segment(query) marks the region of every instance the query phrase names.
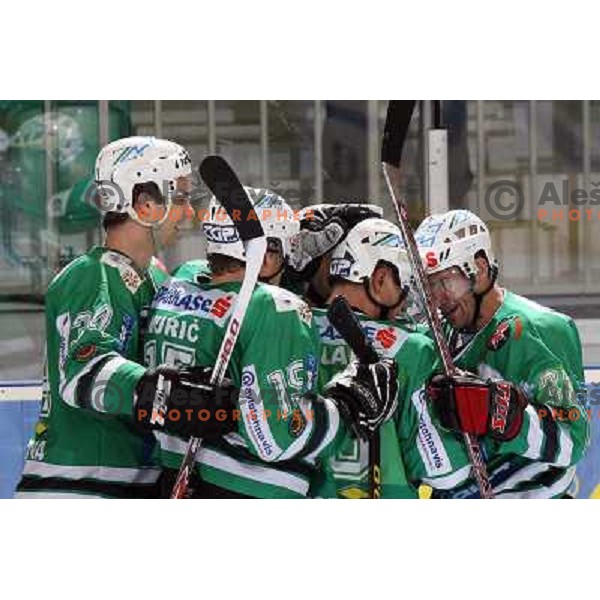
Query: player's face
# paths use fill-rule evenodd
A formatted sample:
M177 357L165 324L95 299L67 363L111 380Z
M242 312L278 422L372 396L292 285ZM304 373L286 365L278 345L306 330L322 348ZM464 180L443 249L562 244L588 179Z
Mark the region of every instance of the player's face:
M457 329L468 327L472 322L475 309L475 301L473 295L470 291L470 284L468 278L457 268L453 267L432 275L428 277L434 302L453 327Z
M183 177L179 177L176 181L176 189L172 201L172 205L169 214L164 222L157 230L157 236L159 244L162 248L173 246L179 238L181 230L189 227L191 221L190 216L193 216L193 210L190 204L190 196L192 189L192 180L190 175Z
M380 289L378 291L378 296L382 305L395 307L390 313L390 318L396 318L400 313L403 306L399 304L402 296L402 288L400 280L390 268L386 268L384 271L385 275L382 281Z
M267 244L267 250L264 257L263 262L259 276L264 281L273 285L279 285L281 278L284 259L281 243L279 240L274 240L268 237Z

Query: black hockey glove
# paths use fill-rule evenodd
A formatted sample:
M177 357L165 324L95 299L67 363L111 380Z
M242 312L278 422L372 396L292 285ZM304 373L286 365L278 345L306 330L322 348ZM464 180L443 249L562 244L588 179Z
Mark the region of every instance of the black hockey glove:
M161 365L155 369L149 369L142 377L136 387L136 398L134 408L134 420L143 426L176 434L184 438L195 437L206 439L215 439L236 429L235 407L239 391L226 379L218 386L210 384L211 369L206 367L179 368L165 365Z
M359 223L370 218L383 218L383 209L376 205L370 204L346 203L345 204L333 205L333 209L331 214L331 218L339 219L344 225L348 231L355 227Z
M320 258L335 247L345 235L347 231L338 219L331 219L324 223L315 223L314 227L303 229L290 239L290 250L288 258L288 269L295 278L306 281L316 272Z
M336 247L345 236L350 229L360 222L368 218L381 217L383 212L380 208L374 205L358 204L320 204L306 207L300 220L301 231L290 240L290 251L288 265L288 272L293 279L305 281L310 280L317 270L319 266L321 258Z
M391 418L397 407L398 386L397 379L397 364L393 359L385 358L369 366L355 361L351 362L345 370L337 374L324 388L323 395L332 399L335 403L342 418L350 429L358 437L362 439L369 439L384 422Z
M497 441L510 441L517 436L522 426L527 400L521 388L507 381L489 379L485 381L469 373L463 372L449 378L441 374L433 376L427 385L427 393L433 404L435 411L442 426L449 430L479 436L488 434Z

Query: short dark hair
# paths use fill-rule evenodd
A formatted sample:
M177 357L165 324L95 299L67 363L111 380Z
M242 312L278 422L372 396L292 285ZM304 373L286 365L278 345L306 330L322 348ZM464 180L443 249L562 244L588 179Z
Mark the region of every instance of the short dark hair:
M207 257L211 273L214 275L218 275L238 270L238 269L245 268L245 263L235 258L226 255L214 253L209 255Z
M128 214L125 213L109 212L104 215L102 222L103 227L106 232L112 227L118 224L122 223L126 221L130 218Z
M133 200L132 205L135 207L140 195L144 193L150 196L156 203L162 205L166 203L158 185L154 182L146 182L144 183L135 184L132 191L132 196ZM115 225L120 224L126 221L130 218L127 213L107 212L103 218L102 224L105 231L108 231L109 228Z

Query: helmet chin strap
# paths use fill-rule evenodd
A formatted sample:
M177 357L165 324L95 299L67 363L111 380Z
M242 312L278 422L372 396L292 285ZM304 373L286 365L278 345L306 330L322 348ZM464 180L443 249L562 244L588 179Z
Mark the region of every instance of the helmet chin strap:
M464 328L464 331L469 332L473 332L477 331L477 322L480 316L482 303L485 296L493 289L498 273L497 269L491 266L488 266L488 273L490 276L490 285L482 292L478 293L474 291L476 280L476 275L472 275L469 277L470 285L470 291L473 295L475 300L475 309L473 318L468 328Z
M371 292L370 285L371 278L366 276L363 280L363 286L370 301L374 303L379 309L379 319L386 320L389 318L389 312L399 306L406 298L409 290L408 286L402 286L400 296L398 302L388 306L383 304L376 299Z

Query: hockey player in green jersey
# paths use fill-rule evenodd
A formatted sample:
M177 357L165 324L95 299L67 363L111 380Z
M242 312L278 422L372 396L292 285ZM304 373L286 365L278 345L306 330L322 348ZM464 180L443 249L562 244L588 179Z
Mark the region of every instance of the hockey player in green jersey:
M153 239L155 226L160 226L170 213L171 206L189 192L191 167L188 154L182 147L170 141L144 137L116 140L101 151L96 162L97 200L104 213L105 246L92 248L87 254L73 261L53 279L46 296L47 355L48 383L34 437L29 444L23 475L17 489L17 496L30 498L67 497L144 497L156 495L158 470L149 460L155 439L134 422L134 404L139 401L135 391L143 382L145 390L156 387L162 370L149 371L143 365L140 337L144 328L144 313L153 298L155 288L147 270L155 250ZM161 377L173 380L173 389L186 388L185 381L169 367ZM160 206L164 214L153 223L146 218Z
M385 364L374 365L382 377L377 382L366 380L356 387L350 378L330 394L318 398L313 393L318 367L319 341L309 306L293 293L265 283L259 283L254 291L227 369L233 385L240 389L238 429L219 440L204 441L196 457L197 477L192 483L192 497L273 498L306 497L317 458L326 453L340 432L339 403L345 403L344 417L355 421L377 423L391 415L395 398L395 383ZM204 224L211 277L197 277L193 270L187 279L176 276L160 289L153 302L145 350L150 365L155 360L181 365L210 366L215 360L245 271L245 252L234 224L214 198L209 207L210 218ZM281 197L267 193L255 199L254 207L267 236L268 248L261 272L261 280L276 281L289 250L289 238L297 233L298 223ZM160 461L169 471L172 482L187 445L177 436L158 433Z
M329 302L338 294L344 296L357 313L365 333L380 354L395 360L398 370L398 410L393 420L380 427L382 498L417 498L417 486L423 482L443 487L451 484L457 472L468 471L468 458L457 440L437 427L424 400L424 385L432 375L436 358L432 342L428 337L402 325L396 318L402 311L408 291L409 270L399 228L386 220L373 218L362 221L351 230L346 239L331 253L330 282L332 289ZM345 498L369 498L368 449L367 441L348 434L332 458L324 462L322 472L313 487L313 494L320 497L334 495ZM352 354L349 347L329 322L325 309L314 309L322 344L319 386L325 385L350 363Z
M495 496L499 498L563 498L575 474L575 466L587 448L589 432L587 416L578 401L578 396L584 385L581 344L575 324L570 318L502 288L496 282L498 271L487 226L475 215L467 210L454 210L443 214L429 216L419 227L415 235L427 270L434 301L445 318L450 349L458 367L477 376L435 377L428 387L440 422L449 430L480 435ZM472 481L463 481L442 495L452 497L478 497L478 492Z

